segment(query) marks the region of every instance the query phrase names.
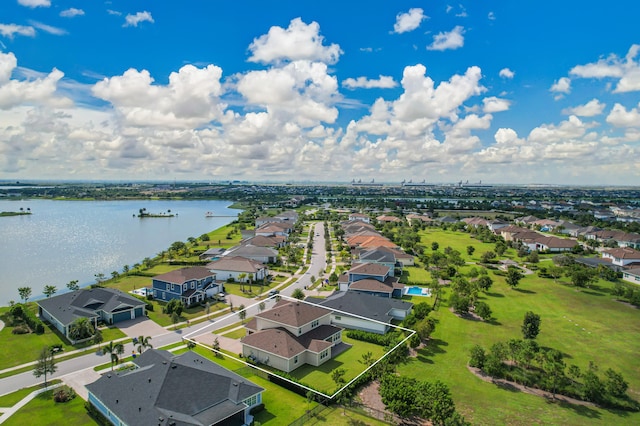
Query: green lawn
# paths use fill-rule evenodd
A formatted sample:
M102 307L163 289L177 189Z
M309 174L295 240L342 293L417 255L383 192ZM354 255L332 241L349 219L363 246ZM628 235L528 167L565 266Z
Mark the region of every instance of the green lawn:
M532 275L525 277L516 289L509 288L501 276L491 275L495 282L488 295L482 295L481 299L490 304L495 320L493 324L462 319L451 314L445 301L432 315L439 321L428 347L420 350L418 357L399 367L400 374L424 380L440 380L449 385L458 408L473 424L554 424L573 425L602 424L640 424L640 413L618 413L597 408L567 406L549 403L541 397L503 389L474 377L466 368L470 349L477 343L487 348L495 342L522 337L520 329L525 312L530 310L542 316L541 332L537 340L541 346L556 348L564 353L567 365L575 364L584 370L591 359L599 365L601 373L609 367L621 371L630 386L629 395L640 400L640 373L637 366L637 354L640 349L640 342L637 338L640 332L639 311L612 300L607 290L612 286L602 281L590 289L578 291L574 288ZM443 300L448 297L446 289Z
M87 413L84 407L84 400L77 395L72 401L64 403L55 403L53 400L53 391L47 391L37 396L2 424L7 425L14 425L18 426L25 425L52 426L64 425L85 426L94 426L97 424Z
M448 230L446 231L436 228L427 228L419 233L421 238L420 243L426 248L425 253L429 254L432 252L431 247L431 243L436 242L439 244L439 251L442 252L448 246L460 252L462 259L468 262L479 262L483 253L487 251L495 251L495 243L484 243L478 239L471 238L470 234ZM476 249L470 257L467 253L467 246L472 246ZM516 254L512 249L505 254Z
M336 385L331 376L332 371L338 368L344 368L346 371L344 378L346 382L350 381L366 369L365 365L361 364L362 355L368 352L372 353L375 360L381 358L384 354L384 347L370 343L354 340L343 334L342 341L353 346L336 357L317 367L309 365L304 365L298 368L289 374L307 385L330 396L336 389Z
M45 332L42 334L31 333L27 334L12 334L13 327L7 325L0 332L0 340L3 346L2 352L3 356L0 359L0 369L4 369L37 360L42 348L57 344L62 344L64 350L62 354L66 352L82 348L91 344L88 343L72 346L59 333L56 329L45 325ZM116 328L110 328L108 329L103 329L103 337L105 341L125 337L124 333ZM0 310L0 319L8 323L9 307L2 307ZM33 310L37 310L37 305L31 302L28 306Z

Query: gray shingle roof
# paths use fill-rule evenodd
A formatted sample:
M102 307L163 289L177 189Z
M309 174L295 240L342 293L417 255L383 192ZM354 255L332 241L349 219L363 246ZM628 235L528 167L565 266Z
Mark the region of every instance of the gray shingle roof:
M70 324L79 317L85 317L89 318L99 316L96 312L100 310L110 313L134 307L144 306L145 302L116 289L106 288L93 288L91 289L82 289L41 300L37 302L39 306L57 319L61 324L66 325Z
M340 311L383 322L390 323L393 318L389 313L393 309L408 311L412 308L413 304L405 301L355 292L339 292L325 299L316 299L312 298L306 299L310 302L318 304L330 309L335 309Z
M154 280L176 284L182 284L194 280L201 280L214 275L208 268L200 266L183 268L158 275L153 278Z
M147 350L134 361L141 368L121 374L111 373L103 376L95 382L86 386L88 390L107 406L112 412L129 425L148 425L157 424L160 417L173 419L177 424L206 425L215 423L243 410L247 406L241 401L265 390L246 379L190 351L178 356L173 355L165 351Z

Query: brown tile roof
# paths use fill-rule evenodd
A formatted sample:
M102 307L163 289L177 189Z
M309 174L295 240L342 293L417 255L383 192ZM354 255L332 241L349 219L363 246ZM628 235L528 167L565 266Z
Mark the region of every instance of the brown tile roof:
M216 275L207 268L200 266L183 268L158 275L152 278L155 280L177 284L181 284L193 280L199 280Z
M260 235L245 240L240 243L244 245L250 244L254 246L267 247L275 247L280 244L287 240L284 236L264 236Z
M337 327L329 325L322 325L305 334L297 337L290 333L285 329L279 328L266 329L246 336L241 340L242 344L253 347L272 354L289 359L307 350L318 353L331 347L333 343L323 340L339 332L341 329Z
M294 327L301 327L332 312L327 309L300 302L293 302L281 300L271 309L257 314L256 317L282 324Z
M612 256L616 258L623 259L640 259L640 251L627 247L622 248L615 248L607 250L604 250L604 253L610 254Z
M357 290L372 291L386 293L392 293L394 289L400 289L405 288L403 284L397 282L397 278L389 277L385 282L381 282L377 280L373 279L365 279L353 282L349 287L349 290Z
M386 215L381 215L377 217L376 218L377 221L386 222L399 222L403 221L399 218L394 216Z
M552 236L543 236L541 237L537 237L534 241L539 244L542 244L550 248L572 248L574 247L579 243L575 240L569 239L565 239Z
M359 264L354 264L352 268L349 271L350 274L359 274L370 275L385 276L389 273L390 269L389 267L381 264L373 263L361 263Z

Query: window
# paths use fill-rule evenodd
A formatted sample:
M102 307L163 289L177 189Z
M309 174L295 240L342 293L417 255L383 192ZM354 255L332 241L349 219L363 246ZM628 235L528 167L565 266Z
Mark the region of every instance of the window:
M340 321L341 320L341 316L336 316L334 317L336 321Z
M250 407L258 403L258 395L253 395L253 396L243 401L246 405Z
M171 286L170 283L167 283L166 286L166 290L170 290L171 287L169 286Z
M164 292L162 292L162 299L165 300L166 300L166 293Z
M191 283L191 289L195 289L195 281Z
M319 320L315 320L313 321L312 322L311 327L314 328L318 326L319 324Z
M294 364L297 364L298 362L298 356L296 356L298 355L294 356Z
M183 291L186 291L188 287L186 283L183 285Z
M328 355L328 350L324 350L324 351L320 353L320 359L323 359L327 357Z

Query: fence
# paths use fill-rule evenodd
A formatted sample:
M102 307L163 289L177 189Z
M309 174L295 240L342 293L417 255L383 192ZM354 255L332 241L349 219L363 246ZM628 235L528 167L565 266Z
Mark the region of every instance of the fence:
M320 404L312 409L307 411L303 416L290 423L289 426L299 426L304 425L309 422L312 418L317 417L321 413L329 407L324 405Z

